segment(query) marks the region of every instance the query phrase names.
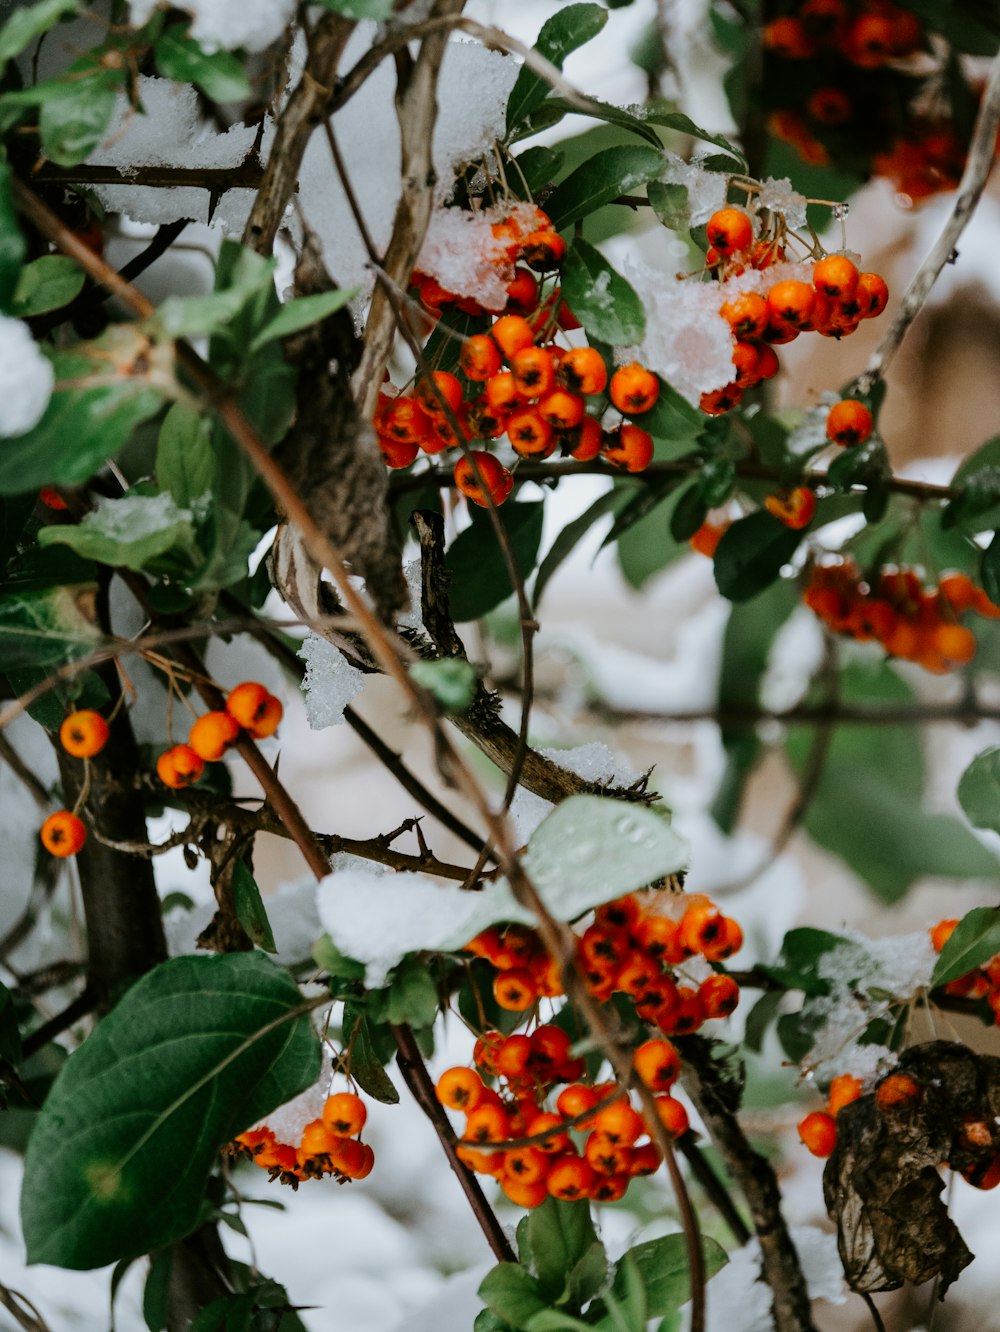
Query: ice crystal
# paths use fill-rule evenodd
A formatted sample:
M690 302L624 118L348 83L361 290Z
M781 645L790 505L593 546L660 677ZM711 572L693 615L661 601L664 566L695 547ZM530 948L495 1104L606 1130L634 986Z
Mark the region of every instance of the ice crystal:
M306 662L306 672L302 685L307 719L312 729L319 729L343 723L346 708L363 688L365 681L365 674L351 665L334 645L318 635L308 633L297 655Z
M707 222L713 213L725 206L727 190L727 178L723 173L706 170L696 158L688 163L676 154L667 151L665 155L668 166L659 179L665 183L683 185L687 191L688 224L693 227Z
M793 230L803 229L807 223L807 199L794 189L789 178L776 179L769 177L761 183L760 189L750 206L752 211L763 210L783 216L788 227Z

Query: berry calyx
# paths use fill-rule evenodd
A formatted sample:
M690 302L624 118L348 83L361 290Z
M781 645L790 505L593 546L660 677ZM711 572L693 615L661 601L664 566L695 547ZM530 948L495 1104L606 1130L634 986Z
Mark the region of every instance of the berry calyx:
M204 772L205 761L187 744L178 744L163 752L157 760L156 769L159 779L168 787L174 789L182 789L198 781Z

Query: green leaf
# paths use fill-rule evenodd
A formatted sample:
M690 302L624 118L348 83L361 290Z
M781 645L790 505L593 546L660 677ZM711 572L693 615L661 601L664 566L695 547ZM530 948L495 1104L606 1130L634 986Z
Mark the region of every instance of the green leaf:
M161 388L152 386L145 374L129 373L126 367L117 373L108 366L130 366L146 344L133 327L119 324L94 341L51 354L56 374L55 389L42 419L34 429L17 438L0 441L0 494L20 494L47 484L79 485L126 444L134 428L155 414L164 402ZM154 369L164 375L169 372L170 363L162 348L154 353Z
M600 1293L610 1279L611 1271L607 1254L600 1240L595 1240L584 1252L570 1269L567 1277L566 1294L567 1303L574 1308L581 1309L592 1299Z
M253 1296L247 1293L221 1297L212 1301L201 1310L191 1324L188 1332L252 1332L255 1301Z
M618 274L597 249L581 238L576 238L568 249L561 268L562 295L588 334L595 338L620 346L638 344L645 337L645 312L642 302L630 284Z
M657 441L684 442L689 450L691 441L697 439L705 429L706 419L699 409L693 406L669 384L660 378L660 391L656 402L651 409L638 417L640 423Z
M273 953L277 950L268 918L258 886L251 872L243 860L237 860L235 864L232 879L234 905L237 918L252 942L267 952Z
M646 1293L648 1317L666 1315L690 1300L690 1284L685 1236L676 1233L635 1246L623 1256L635 1264ZM706 1235L701 1235L707 1280L728 1263L726 1253L718 1243ZM611 1289L616 1297L623 1300L627 1298L627 1281L620 1262Z
M355 1013L349 1022L349 1014L345 1005L344 1032L344 1044L350 1048L350 1074L361 1089L383 1104L398 1104L399 1094L375 1051L368 1021L363 1014Z
M570 1272L598 1239L592 1222L589 1201L570 1202L549 1198L540 1206L531 1210L527 1218L528 1241L534 1258L534 1268L543 1294L553 1303L560 1302L566 1290Z
M7 309L20 278L26 247L20 230L11 192L12 170L7 162L0 160L0 308Z
M680 231L688 228L690 215L688 188L679 182L667 183L659 181L650 181L647 188L647 196L654 212L660 222L670 230Z
M684 868L689 851L683 838L672 829L668 815L660 810L591 795L575 795L563 801L544 819L529 840L523 859L524 868L542 895L550 911L561 920L571 920L592 906L654 883Z
M445 658L437 660L419 661L409 666L409 674L416 683L430 692L443 712L449 714L464 712L470 705L474 696L477 679L475 668L467 661L461 658Z
M511 175L511 184L521 183L531 197L539 193L541 189L551 183L563 164L564 154L559 150L543 146L537 146L525 150L514 159L516 166Z
M534 48L544 58L561 70L566 56L598 35L603 29L607 20L607 11L599 5L581 3L565 6L543 24ZM508 134L544 100L550 89L549 81L533 71L525 62L521 67L508 100L506 122Z
M212 418L185 402L172 404L165 416L159 434L156 457L156 477L160 490L169 493L180 508L186 508L211 490L215 469L215 454L211 445Z
M173 1272L173 1249L164 1249L153 1253L143 1292L143 1319L150 1332L164 1332L168 1325L168 1311L171 1279Z
M947 503L941 515L941 527L946 530L957 527L971 533L994 529L1000 522L1000 465L989 465L972 472L965 481L957 495Z
M349 288L310 295L286 302L275 316L258 332L251 345L251 352L256 352L269 343L296 333L309 326L319 322L341 309L358 294L360 288Z
M487 516L477 516L470 526L457 537L447 552L446 563L451 576L449 603L453 618L458 622L476 619L493 609L513 593L513 588L494 533ZM498 514L506 531L517 566L523 578L527 579L534 568L541 539L544 509L543 502L507 503Z
M20 318L26 319L61 308L76 298L84 285L85 275L72 259L59 255L45 255L22 267L13 296L10 312Z
M19 54L36 38L48 31L63 17L77 11L79 7L79 0L40 0L42 2L18 9L9 17L0 30L0 68Z
M708 507L703 497L700 482L694 481L680 491L673 509L670 524L670 535L678 544L687 542L704 523Z
M764 992L746 1015L744 1034L744 1047L756 1053L760 1054L767 1030L777 1017L784 997L782 990Z
M541 1295L539 1284L521 1265L511 1262L502 1262L490 1271L478 1288L478 1294L491 1312L517 1329L525 1329L530 1318L547 1307L547 1303Z
M440 1003L437 987L425 964L416 956L405 957L394 970L390 978L387 1011L388 1021L395 1025L409 1025L416 1030L432 1026L438 1014Z
M362 980L366 970L363 964L345 956L336 946L328 934L323 934L312 946L311 955L321 969L328 972L333 979L342 980Z
M194 84L210 99L219 103L238 101L250 97L252 85L238 58L229 51L220 50L208 55L194 39L184 34L182 26L171 26L164 31L154 45L154 55L159 72L165 77L180 83Z
M543 592L549 580L596 522L609 513L618 511L629 502L631 491L624 488L613 488L604 493L582 514L564 526L539 565L533 588L533 607L537 610Z
M322 7L355 19L369 19L381 22L391 17L394 10L393 0L315 0Z
M42 148L46 156L60 166L70 167L81 164L100 143L108 128L117 104L120 78L111 83L104 75L81 79L72 85L74 95L46 98L41 104L39 124Z
M958 800L967 818L974 827L1000 832L1000 747L994 747L983 751L973 759L961 776L957 790Z
M531 1316L525 1325L526 1332L592 1332L593 1325L567 1313L552 1309L543 1309Z
M41 529L37 537L42 546L65 545L83 557L113 567L124 567L138 571L155 565L161 557L171 553L183 564L193 566L198 556L191 511L179 508L171 495L165 492L158 495L127 494L119 499L104 499L76 525L59 524Z
M320 1044L295 982L259 952L202 957L181 957L162 964L135 983L66 1063L40 1113L27 1151L21 1209L29 1260L80 1270L135 1256L181 1239L199 1223L204 1185L221 1145L314 1082L320 1073Z
M650 146L637 145L609 148L597 153L575 170L557 186L546 202L546 209L554 229L560 231L576 220L583 218L622 194L631 193L662 173L664 162L663 153Z
M679 542L673 537L671 529L674 510L682 492L677 486L661 491L650 509L621 530L616 539L619 564L626 579L633 588L640 590L653 575L659 572L681 555L690 552L686 542ZM627 510L615 524L620 526L631 513Z
M734 522L723 535L716 550L714 569L716 583L721 594L731 601L746 601L761 592L779 577L781 569L792 558L804 534L786 527L766 511L760 510Z
M777 962L772 965L762 965L760 970L789 989L798 989L809 995L821 995L829 992L829 983L819 977L816 963L820 957L844 944L844 937L830 932L810 927L799 927L787 932Z
M990 907L973 908L960 922L944 946L937 960L931 979L932 987L941 986L967 975L1000 953L1000 908Z
M11 592L0 598L0 660L5 671L30 667L49 671L89 653L102 646L105 641L96 622L94 612L95 585L88 584L50 587L35 590Z
M1000 466L1000 434L986 441L961 462L950 481L950 487L960 488L966 484L969 479L984 468Z

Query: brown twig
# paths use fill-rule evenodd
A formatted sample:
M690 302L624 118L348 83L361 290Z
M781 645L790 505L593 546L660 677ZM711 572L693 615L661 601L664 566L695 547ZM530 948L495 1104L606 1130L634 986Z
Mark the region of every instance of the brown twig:
M22 1058L27 1059L83 1017L93 1012L98 1006L101 997L88 986L59 1013L50 1018L25 1037L22 1043Z
M847 391L847 396L869 393L883 377L890 362L899 349L909 328L924 305L944 267L956 258L956 245L978 204L994 163L997 133L1000 126L1000 53L994 59L980 105L954 207L946 225L909 285L894 316L866 367Z
M0 732L0 760L6 764L25 787L39 808L46 811L51 803L50 793L37 776L25 762L7 737Z

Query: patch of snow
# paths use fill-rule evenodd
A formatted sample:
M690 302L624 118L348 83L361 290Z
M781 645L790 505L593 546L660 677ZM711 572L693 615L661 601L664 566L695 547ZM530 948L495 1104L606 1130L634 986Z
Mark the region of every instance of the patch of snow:
M310 727L316 730L343 723L346 708L362 690L366 679L365 674L349 663L335 646L318 635L310 633L305 638L297 654L307 665L302 685L306 714Z
M166 491L154 496L128 494L119 498L98 497L94 509L81 520L80 527L95 529L111 540L126 542L136 541L179 523L191 522L194 516L190 510L180 508L170 493Z
M626 764L601 742L591 742L571 749L540 749L539 753L565 770L572 772L590 782L602 784L630 785L642 775ZM553 807L551 803L519 786L512 802L510 812L516 827L518 839L522 842L526 841Z
M751 213L763 210L783 216L788 227L793 231L805 228L807 221L807 199L794 189L789 178L776 179L769 177L761 183L761 187L756 196L751 199L749 206Z
M183 0L178 7L187 11L193 18L190 34L208 51L244 49L250 52L262 51L279 38L296 11L295 0ZM146 23L159 6L159 0L131 0L131 22L137 26Z
M44 414L51 396L55 379L53 366L44 356L32 336L28 325L22 320L0 314L0 437L9 438L24 435L36 426Z
M663 182L683 185L687 191L687 209L689 226L695 227L708 221L713 213L725 206L727 191L727 177L722 173L705 169L696 158L688 162L675 153L666 152L667 166L660 178Z
M800 702L823 661L823 632L815 616L804 607L797 607L779 630L773 642L759 691L762 707L770 711L781 712L792 708Z
M474 298L487 310L500 313L507 304L507 287L514 277L515 264L508 256L509 239L494 235L493 225L508 217L525 233L536 229L538 211L534 205L525 203L499 205L473 212L457 208L438 207L433 213L416 266L419 271L435 278L447 290L459 296Z

